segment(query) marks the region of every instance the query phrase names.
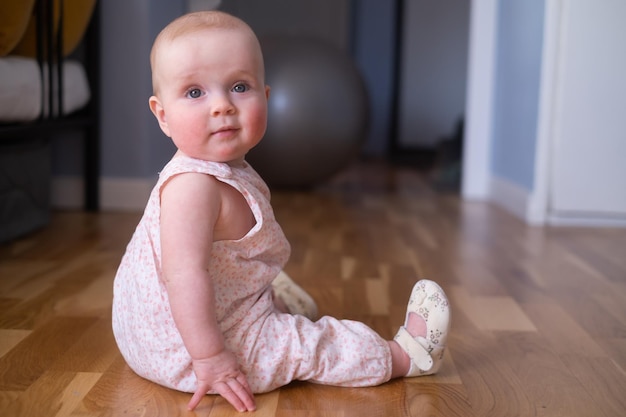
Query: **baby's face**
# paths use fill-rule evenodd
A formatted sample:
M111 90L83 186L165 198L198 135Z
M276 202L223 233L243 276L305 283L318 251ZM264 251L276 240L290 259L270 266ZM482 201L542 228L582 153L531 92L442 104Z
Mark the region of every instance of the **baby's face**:
M151 98L150 105L166 135L170 136L180 151L189 156L200 159L237 164L241 163L246 153L260 141L266 130L268 88L264 83L263 61L258 43L252 35L246 32L233 29L207 29L182 36L172 41L163 44L155 59L156 80L159 87L158 96Z

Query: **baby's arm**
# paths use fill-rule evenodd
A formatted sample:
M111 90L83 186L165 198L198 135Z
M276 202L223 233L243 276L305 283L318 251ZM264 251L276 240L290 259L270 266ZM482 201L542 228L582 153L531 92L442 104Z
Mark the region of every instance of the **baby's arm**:
M196 391L189 404L190 409L194 409L210 388L218 392L239 411L254 410L255 406L252 393L234 355L225 349L224 340L216 319L214 290L209 273L211 251L214 229L220 215L221 203L220 185L214 177L197 173L187 173L173 177L165 186L161 194L161 212L160 225L163 274L167 289L173 317L187 349L193 360L193 367L198 380Z

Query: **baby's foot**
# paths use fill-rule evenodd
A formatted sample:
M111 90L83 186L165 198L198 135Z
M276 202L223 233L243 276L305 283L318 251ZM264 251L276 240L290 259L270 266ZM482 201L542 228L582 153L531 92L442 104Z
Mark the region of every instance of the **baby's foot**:
M427 334L427 324L423 317L411 311L407 313L405 327L406 329L414 338L419 336L425 338Z
M426 280L420 280L413 288L407 308L405 324L399 330L394 339L407 354L410 359L410 369L406 376L415 376L433 374L440 368L445 348L450 322L450 311L447 297L439 285L432 281Z
M318 315L317 305L311 296L302 288L293 281L285 272L281 271L272 283L273 294L275 299L275 303L282 312L285 308L291 314L303 315L311 320L316 320Z

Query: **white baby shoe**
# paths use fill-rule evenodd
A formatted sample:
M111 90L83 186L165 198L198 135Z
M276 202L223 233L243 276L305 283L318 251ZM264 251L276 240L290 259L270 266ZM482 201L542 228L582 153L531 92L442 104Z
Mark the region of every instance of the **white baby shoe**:
M281 271L272 283L272 285L274 296L280 298L285 304L291 314L296 314L304 316L313 321L317 320L318 316L318 309L316 304L312 297L301 287L294 282L284 271Z
M429 280L420 280L414 286L408 303L405 323L399 330L394 339L409 356L411 364L410 369L406 376L417 376L433 374L437 372L441 366L450 324L450 311L448 299L439 285ZM427 329L427 337L413 337L406 329L410 313L414 313L422 317L426 323Z

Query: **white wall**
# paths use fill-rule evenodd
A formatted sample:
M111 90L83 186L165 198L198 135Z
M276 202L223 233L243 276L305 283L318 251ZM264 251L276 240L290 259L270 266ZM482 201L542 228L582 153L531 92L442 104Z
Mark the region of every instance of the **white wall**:
M467 92L465 105L466 117L464 136L463 171L462 176L462 197L469 200L484 200L489 198L491 174L491 166L490 162L492 141L493 95L495 71L496 32L497 28L498 0L473 0L471 4L470 17L467 77Z
M551 160L549 204L550 220L561 222L587 220L620 221L626 224L626 132L624 128L626 117L626 40L626 2L610 0L594 1L562 1L561 18L559 60L555 70L555 92L553 122L553 131L551 137Z
M626 10L622 3L606 0L595 2L588 0L534 0L523 5L502 0L474 0L472 4L466 128L462 191L464 198L490 200L506 208L530 224L626 225L626 209L603 214L597 203L607 210L609 202L626 201L626 173L623 124L626 115L624 71L624 39L626 27L620 24L626 17ZM559 185L555 181L556 171L564 158L569 159L576 140L583 143L571 174L563 175L579 208L595 203L596 211L562 217L555 203ZM524 29L535 30L541 21L543 35L539 51L528 49L528 45L513 47L526 37ZM592 197L583 191L586 185L608 197L604 204L596 194ZM568 17L569 6L579 10L578 23ZM591 27L592 31L575 41L581 30ZM590 69L585 77L572 81L585 68ZM584 109L573 117L567 108ZM540 74L539 82L533 77L528 78L529 73ZM599 37L603 40L590 45L586 43ZM567 47L576 59L567 58ZM526 19L526 24L515 28ZM520 74L519 67L526 69Z

